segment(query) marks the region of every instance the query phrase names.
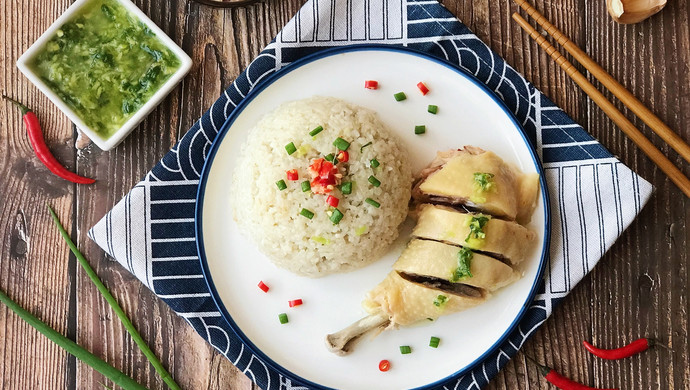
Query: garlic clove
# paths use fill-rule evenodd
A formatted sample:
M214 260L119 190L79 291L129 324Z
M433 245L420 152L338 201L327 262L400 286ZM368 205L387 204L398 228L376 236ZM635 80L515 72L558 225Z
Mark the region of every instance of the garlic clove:
M667 2L667 0L607 0L607 8L610 15L617 22L623 24L637 23L648 18L663 9Z

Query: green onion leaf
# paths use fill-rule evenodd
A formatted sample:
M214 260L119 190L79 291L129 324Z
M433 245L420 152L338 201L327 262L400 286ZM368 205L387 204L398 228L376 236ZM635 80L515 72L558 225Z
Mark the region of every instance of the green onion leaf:
M360 153L362 153L364 148L365 148L373 144L372 142L369 142L365 144L366 145L361 146L360 151Z
M444 306L448 299L448 297L444 295L438 295L433 302L434 306L436 306L440 308Z
M166 384L173 390L179 390L180 388L143 339L116 300L99 278L91 266L72 241L69 235L60 222L52 208L48 207L54 222L73 254L101 294L108 303L139 348ZM118 386L128 389L146 389L139 385L128 377L93 355L84 350L80 352L81 347L57 332L52 337L45 333L49 338L70 353L114 381ZM34 324L22 317L35 327L41 322L35 318ZM46 331L51 328L44 324Z
M317 126L317 127L313 129L313 130L309 132L309 135L313 137L320 133L322 130L323 132L323 127L321 126Z
M399 92L395 94L394 95L395 100L399 102L405 100L406 98L406 94L403 92Z
M431 336L433 337L430 338L429 346L434 348L438 348L440 342L440 338Z
M401 354L410 354L411 352L411 347L409 346L400 346L399 349Z
M355 229L355 234L358 236L360 236L364 234L368 231L368 226L367 228L366 224Z
M275 183L279 190L281 191L287 188L287 186L284 180L281 179Z
M432 114L437 114L438 110L438 106L436 105L428 105L428 107L427 111Z
M336 208L335 207L332 211L332 213L329 219L330 219L333 224L337 224L341 221L344 216L342 212Z
M370 198L366 198L365 201L367 203L371 205L376 208L378 208L380 207L380 203Z
M310 239L314 241L323 245L328 245L332 242L328 239L320 236L312 236Z
M415 134L420 135L420 134L424 134L426 132L426 128L425 125L417 125L414 130Z
M300 214L308 219L312 219L314 215L315 214L311 211L307 209L303 208L300 212Z
M311 187L310 183L308 180L301 182L301 188L303 192L305 192L310 191Z
M353 185L353 183L351 182L345 182L341 184L340 189L343 195L348 195L352 193Z
M285 145L285 148L289 156L296 152L297 148L295 146L293 142L288 143L290 144Z
M324 158L326 161L333 162L335 158L334 154L332 153L329 154L324 157Z
M381 183L377 178L372 175L370 175L368 179L369 182L375 187L379 187Z
M349 148L350 144L350 143L339 137L333 142L333 145L339 150L345 151Z
M471 217L468 224L470 229L470 232L464 241L469 242L471 238L478 239L485 239L485 233L483 230L483 228L489 220L491 218L481 214Z
M370 159L370 164L372 168L376 168L380 166L380 162L375 158L371 160Z
M288 317L286 313L280 313L278 317L281 324L285 324L289 322Z
M495 174L489 173L483 173L477 172L473 174L474 180L474 187L477 192L485 192L493 190L495 188L495 184L493 179Z

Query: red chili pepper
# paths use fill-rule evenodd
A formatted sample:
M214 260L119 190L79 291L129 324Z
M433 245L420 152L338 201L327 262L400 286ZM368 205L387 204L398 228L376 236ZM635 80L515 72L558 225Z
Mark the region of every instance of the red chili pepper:
M418 88L424 96L425 95L429 92L429 89L427 87L423 82L419 82L417 85Z
M287 303L289 303L289 307L293 307L298 306L303 304L303 303L302 299L294 299L296 300L291 300Z
M616 360L626 358L644 351L656 344L654 339L640 338L623 347L614 349L601 349L594 346L587 341L583 341L584 347L592 354L603 359L612 360Z
M262 291L267 292L268 292L269 288L263 281L260 281L258 284L258 286Z
M291 181L295 181L298 180L298 173L296 169L291 169L286 172L287 176L287 179Z
M544 366L538 363L533 359L527 356L525 357L537 366L544 376L546 380L558 388L564 390L619 390L617 389L603 389L591 387L577 382L570 379L562 375L553 369L547 366Z
M379 363L379 370L383 372L385 372L389 370L390 368L390 362L387 360L381 360Z
M329 206L334 207L338 207L339 201L339 199L338 198L331 195L330 195L326 198L326 202Z
M346 151L340 151L337 155L336 157L339 162L348 162L349 160L349 153Z
M46 144L38 119L34 112L29 108L21 103L3 95L1 96L20 108L30 141L35 154L42 163L54 174L73 183L82 184L91 184L96 181L93 179L81 176L68 170L55 158Z
M374 80L365 80L365 85L363 86L367 89L376 90L378 87L378 82Z

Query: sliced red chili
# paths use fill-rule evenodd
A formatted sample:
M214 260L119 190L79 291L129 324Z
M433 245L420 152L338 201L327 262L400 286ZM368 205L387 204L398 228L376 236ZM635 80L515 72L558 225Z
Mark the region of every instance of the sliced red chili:
M336 157L339 162L348 162L349 160L349 153L346 151L340 151L337 155Z
M376 90L378 87L378 82L374 80L365 80L365 85L363 86L367 89Z
M286 172L287 174L287 179L291 181L295 181L299 179L299 177L298 173L296 169L291 169Z
M417 85L418 89L420 90L423 95L426 95L429 91L428 87L422 82L419 82Z
M303 303L302 299L294 299L296 300L292 300L288 301L289 305L289 307L293 307L298 306L303 304Z
M616 360L626 358L642 352L655 345L654 339L640 338L622 347L614 349L601 349L594 346L587 341L583 341L584 347L592 354L603 359L612 360Z
M258 286L262 291L267 292L268 292L269 288L263 281L260 281L258 284Z
M329 206L334 207L338 207L339 201L339 199L338 198L331 195L329 195L326 200L326 202Z
M70 171L63 166L52 154L46 143L37 117L31 109L19 102L4 95L1 96L15 105L20 108L29 139L35 154L42 163L54 174L68 181L79 184L91 184L96 181L90 178L84 177Z
M383 372L385 372L389 370L391 365L389 361L384 359L379 362L379 370Z

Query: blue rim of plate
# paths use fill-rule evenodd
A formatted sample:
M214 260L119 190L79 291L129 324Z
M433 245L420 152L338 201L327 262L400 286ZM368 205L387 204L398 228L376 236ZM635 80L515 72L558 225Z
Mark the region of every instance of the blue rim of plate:
M499 97L473 75L461 68L447 61L423 52L405 47L381 44L362 44L324 49L296 60L277 71L258 83L237 106L223 124L212 144L203 168L198 186L195 210L195 228L197 249L203 274L213 300L223 317L243 344L254 354L281 375L297 383L315 389L332 389L301 377L284 368L261 351L241 330L227 310L220 297L211 276L203 244L202 220L204 195L210 169L219 147L228 131L236 119L253 99L274 82L300 67L323 58L354 51L388 51L413 55L442 65L456 72L460 76L466 78L487 94L508 116L518 130L529 151L534 164L540 176L540 188L545 211L544 237L540 264L529 294L520 311L504 333L483 354L461 369L446 377L415 389L415 390L432 389L457 380L481 364L504 343L517 327L532 303L539 287L549 254L551 230L551 221L550 202L543 167L533 147L518 120Z

